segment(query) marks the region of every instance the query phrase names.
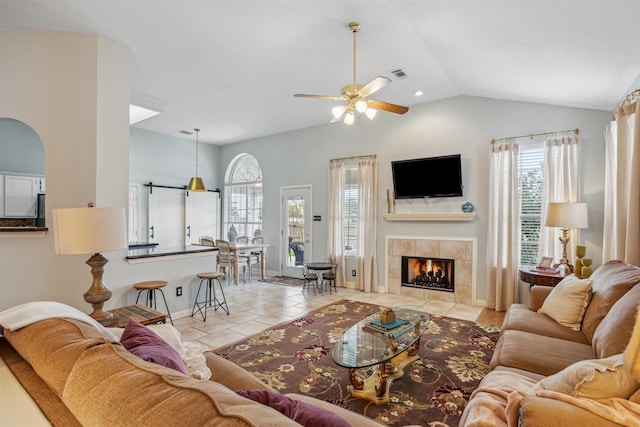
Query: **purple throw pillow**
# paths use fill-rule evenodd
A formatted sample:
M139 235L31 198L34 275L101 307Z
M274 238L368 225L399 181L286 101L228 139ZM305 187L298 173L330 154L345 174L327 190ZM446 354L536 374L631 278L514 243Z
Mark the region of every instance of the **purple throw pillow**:
M351 427L351 424L339 416L326 409L318 407L299 401L290 398L281 394L263 390L255 390L251 391L236 391L237 394L272 408L278 411L289 418L306 427Z
M177 351L173 348L160 337L144 325L135 320L130 319L125 327L120 340L121 343L128 351L144 360L174 369L187 375L189 375L184 363Z

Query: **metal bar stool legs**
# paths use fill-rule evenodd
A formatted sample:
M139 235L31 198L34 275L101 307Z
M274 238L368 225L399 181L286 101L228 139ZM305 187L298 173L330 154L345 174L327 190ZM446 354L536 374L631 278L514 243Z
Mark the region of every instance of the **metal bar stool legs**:
M222 273L214 272L209 273L200 273L196 276L201 279L196 296L191 316L193 317L198 311L201 315L204 321L206 321L206 311L208 307L213 307L216 312L218 308L222 308L229 316L229 310L221 283L219 279L224 276ZM204 282L207 282L205 286L205 299L199 302L199 295ZM221 300L216 296L215 283L216 280L220 288Z
M147 281L143 282L140 282L133 285L134 289L138 290L138 294L136 300L136 305L143 291L147 291L145 298L145 305L154 309L157 310L157 298L155 298L155 291L157 290L161 293L165 306L167 314L173 326L173 322L166 298L161 288L167 285L168 282L164 281Z

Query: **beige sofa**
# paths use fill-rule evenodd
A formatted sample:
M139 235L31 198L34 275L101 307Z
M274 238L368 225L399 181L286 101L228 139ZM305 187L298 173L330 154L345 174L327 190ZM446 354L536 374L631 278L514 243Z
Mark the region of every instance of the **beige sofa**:
M235 390L273 390L243 369L212 353L205 352L208 366L212 372L212 380L198 380L166 367L145 361L127 351L120 343L111 341L100 329L81 321L65 318L56 318L40 321L14 331L4 330L3 334L10 345L3 344L3 360L22 371L33 369L35 380L23 381L31 386L30 394L39 402L54 409L46 416L57 418L56 425L115 426L131 425L142 426L192 425L198 426L279 426L300 425L276 410L238 395ZM355 426L379 426L372 420L326 402L290 393L292 399L309 403L315 408L325 408Z
M640 268L620 261L609 261L591 275L592 288L579 330L574 330L559 323L546 314L537 312L554 288L541 286L532 286L530 306L513 304L507 312L490 366L491 370L474 393L461 419L460 426L497 426L517 423L521 426L595 426L640 425L640 393L624 391L625 398L600 396L603 400L587 399L577 387L585 387L597 375L619 372L612 369L601 372L585 368L586 361L596 359L598 364L608 362L611 358L618 360L629 342L640 302ZM613 413L606 410L609 403L619 405ZM593 378L574 378L589 371ZM635 384L626 387L638 388Z

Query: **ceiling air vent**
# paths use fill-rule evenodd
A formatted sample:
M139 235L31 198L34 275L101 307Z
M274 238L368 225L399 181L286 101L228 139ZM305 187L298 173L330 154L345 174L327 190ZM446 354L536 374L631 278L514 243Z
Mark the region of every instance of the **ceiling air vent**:
M181 130L178 132L186 135L191 135L194 133L189 131L183 130Z
M397 70L392 70L391 72L395 77L399 79L403 79L407 77L406 73L401 69L395 69Z

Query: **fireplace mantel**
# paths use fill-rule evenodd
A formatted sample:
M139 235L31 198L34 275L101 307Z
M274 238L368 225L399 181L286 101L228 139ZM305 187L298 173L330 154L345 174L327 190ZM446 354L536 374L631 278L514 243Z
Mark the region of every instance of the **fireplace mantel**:
M455 222L467 222L472 221L475 217L477 213L470 213L389 213L383 215L386 221L431 221L435 222L437 221L444 222L448 221Z

